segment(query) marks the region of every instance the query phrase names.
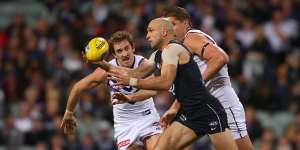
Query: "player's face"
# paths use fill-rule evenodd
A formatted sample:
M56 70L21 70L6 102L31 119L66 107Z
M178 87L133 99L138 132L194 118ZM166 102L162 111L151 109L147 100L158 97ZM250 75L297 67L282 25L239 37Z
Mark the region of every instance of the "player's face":
M131 67L134 61L134 52L135 50L127 40L122 40L124 41L118 42L113 44L114 52L114 54L113 54L119 64L120 65L124 67Z
M174 17L167 17L167 18L173 25L174 34L176 39L180 41L183 40L184 37L186 32L185 29L187 28L186 25L185 21L180 21L178 20Z
M161 45L162 41L162 38L159 26L157 22L150 22L147 29L147 35L146 37L149 42L150 42L151 48L155 49L159 49Z

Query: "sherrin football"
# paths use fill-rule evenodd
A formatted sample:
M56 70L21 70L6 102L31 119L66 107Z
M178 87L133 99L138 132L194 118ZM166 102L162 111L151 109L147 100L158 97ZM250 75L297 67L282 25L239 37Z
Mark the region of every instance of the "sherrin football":
M101 37L97 37L92 39L88 42L88 44L85 49L85 56L88 61L96 61L101 59L102 55L108 51L109 50L109 46L108 42L103 38Z

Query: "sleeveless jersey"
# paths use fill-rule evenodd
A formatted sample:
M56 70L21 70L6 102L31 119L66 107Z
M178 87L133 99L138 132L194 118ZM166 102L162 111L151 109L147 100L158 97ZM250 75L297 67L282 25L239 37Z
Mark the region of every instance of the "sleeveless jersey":
M196 63L193 59L192 55L188 49L182 44L173 40L171 40L168 44L173 43L181 45L189 52L191 56L189 62L185 64L178 64L176 76L174 83L175 87L175 93L183 109L188 108L186 109L197 108L202 107L206 100L210 99L210 95L204 86L200 71ZM161 56L162 52L163 51L156 51L154 60L156 65L155 76L159 76L160 74L161 68L158 66L161 66L162 62Z
M115 124L116 123L128 122L128 120L133 120L139 116L143 113L148 110L155 109L153 98L149 98L149 99L143 101L132 103L126 103L113 105L113 110ZM139 89L129 86L119 87L121 86L113 86L114 82L115 81L109 80L108 82L109 88L110 86L111 95L115 92L121 92L125 94L129 94L137 92ZM134 58L134 62L131 68L137 68L144 58L144 57L137 55L135 55ZM109 62L109 63L115 66L119 66L117 61L118 60L114 59Z
M239 100L236 94L233 90L233 89L226 89L226 94L222 94L225 92L220 92L220 88L225 86L229 86L231 88L231 84L230 79L228 72L228 68L227 65L224 65L210 80L205 83L205 85L211 94L217 98L223 105L226 108L235 104L239 102ZM197 64L201 72L201 74L203 74L207 67L207 61L197 55L194 55L194 60ZM216 44L216 42L210 36L203 32L199 30L191 29L186 33L185 38L188 34L189 33L197 33L201 35L201 36L205 36L208 39L213 43ZM224 98L224 96L227 96L227 98Z

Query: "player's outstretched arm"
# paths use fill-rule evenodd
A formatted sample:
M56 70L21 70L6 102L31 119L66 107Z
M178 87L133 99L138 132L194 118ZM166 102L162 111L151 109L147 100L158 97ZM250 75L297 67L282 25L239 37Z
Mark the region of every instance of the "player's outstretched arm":
M95 64L96 64L101 68L107 71L107 72L111 72L113 73L117 72L123 74L127 74L133 77L138 78L144 78L152 74L155 69L155 65L154 62L147 59L143 59L143 60L139 66L139 67L134 69L118 66L114 66L110 64L104 60L95 62L92 63Z
M171 46L170 46L162 52L162 62L161 72L160 76L150 78L142 79L135 78L129 75L127 75L121 74L117 72L113 73L108 73L113 77L109 78L117 81L117 85L128 85L139 88L139 89L154 90L169 90L173 83L175 79L177 71L177 67L179 60L179 55L182 51L181 52L182 48L172 44Z
M113 105L116 104L118 104L126 102L135 102L147 100L147 99L156 95L157 95L157 91L149 90L138 90L140 91L127 95L123 93L119 92L113 94L112 99Z
M161 69L161 75L156 77L143 79L135 79L133 78L129 79L129 81L130 85L135 86L138 88L142 89L155 90L169 90L173 83L175 79L177 70L177 66L172 64L163 63ZM137 82L133 81L132 80L137 80L135 81ZM131 82L130 81L131 79Z
M162 65L161 74L160 76L151 78L141 79L135 78L127 74L123 74L118 72L108 73L111 77L109 77L109 79L117 81L118 82L114 85L125 85L123 86L129 85L140 89L153 90L168 90L172 85L174 81L176 76L177 66L172 64L167 64L163 63Z
M69 95L67 102L67 106L66 109L61 126L66 134L73 134L75 130L76 122L74 114L74 110L78 100L78 98L82 92L83 91L89 89L98 85L107 79L107 75L105 71L99 68L97 68L94 72L77 82L72 88Z
M200 35L195 33L191 33L184 39L184 44L191 48L195 54L196 54L207 61L207 67L202 76L204 81L207 81L211 79L223 66L229 62L229 58L227 54L219 47L212 41L207 38L208 37L202 36L198 36Z

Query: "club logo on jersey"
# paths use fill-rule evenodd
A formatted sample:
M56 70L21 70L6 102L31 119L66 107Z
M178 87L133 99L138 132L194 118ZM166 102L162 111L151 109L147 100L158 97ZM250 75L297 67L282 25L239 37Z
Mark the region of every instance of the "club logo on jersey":
M131 92L133 90L132 86L127 86L123 87L123 91L124 90L128 92Z
M174 95L176 95L175 92L175 85L173 83L172 85L168 91Z
M156 66L158 69L161 69L161 64L157 63Z
M118 82L114 80L110 80L109 83L109 84L113 89L113 91L122 92L127 93L125 94L136 92L136 88L134 88L131 86L115 86L114 84Z
M185 115L181 114L179 118L180 118L181 121L186 121L187 119Z

